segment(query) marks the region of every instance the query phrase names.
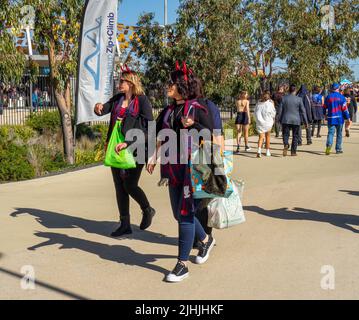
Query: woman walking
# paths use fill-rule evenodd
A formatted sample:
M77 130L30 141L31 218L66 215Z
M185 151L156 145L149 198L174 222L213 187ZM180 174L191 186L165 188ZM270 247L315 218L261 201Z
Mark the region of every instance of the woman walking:
M262 154L262 149L263 141L265 138L266 152L266 156L271 157L270 148L270 136L272 128L273 127L276 114L276 112L273 101L272 101L270 96L270 92L266 91L263 94L260 100L257 104L255 108L254 114L256 121L256 127L259 134L257 158L261 158Z
M312 130L311 134L313 138L314 136L316 126L317 128L317 133L316 137L319 138L322 136L320 134L322 122L324 118L323 108L324 104L324 96L321 94L322 92L319 86L315 86L313 90L313 93L311 98L312 104L312 109L313 119Z
M190 155L183 153L180 147L182 136L179 131L184 129L201 131L203 129L209 130L210 140L213 130L213 119L209 109L199 104L197 100L190 100L190 84L193 79L192 73L189 72L185 64L181 70L177 63L176 71L172 72L167 87L167 96L175 101L162 111L157 120L157 135L160 135L160 130L165 129L175 133L177 141L176 159L166 164L161 164L161 178L160 185L164 185L168 184L170 200L173 214L179 225L179 237L178 260L173 270L166 277L166 281L171 282L179 282L189 276L188 265L188 261L195 237L199 240L199 251L195 263L200 264L206 262L215 243L215 239L210 235L206 234L195 214L195 207L194 200L192 196L192 189L190 173L188 161ZM155 162L150 161L147 167L148 172L152 174L155 166ZM159 142L157 147L157 154L160 147L164 142ZM151 159L157 159L156 153ZM189 115L189 110L194 111ZM187 159L186 163L181 162Z
M149 121L153 121L152 107L147 97L145 96L140 79L137 74L126 67L126 71L122 72L119 85L119 89L120 93L116 95L105 104L97 103L95 107L94 112L99 116L111 113L111 118L105 148L106 148L117 120L122 120L122 133L125 138L127 132L132 128L142 130L146 135ZM143 214L140 229L145 231L151 224L155 211L151 206L144 192L138 185L144 163L136 163L136 167L132 169L120 169L112 167L111 169L116 192L117 203L120 215L120 225L115 231L111 233L111 236L116 237L132 233L130 221L129 202L130 195L140 206ZM116 150L117 153L131 145L132 141L127 141L117 145Z
M350 117L350 120L345 126L346 137L350 137L350 129L355 115L357 111L357 104L356 99L353 93L351 93L349 88L348 88L344 90L344 97L346 98L347 104L348 109Z
M242 91L237 101L236 100L237 115L235 123L236 124L237 132L237 148L236 152L238 153L240 150L240 146L242 135L244 136L245 144L245 151L250 151L251 149L248 144L249 130L250 120L251 122L250 115L250 108L247 91Z

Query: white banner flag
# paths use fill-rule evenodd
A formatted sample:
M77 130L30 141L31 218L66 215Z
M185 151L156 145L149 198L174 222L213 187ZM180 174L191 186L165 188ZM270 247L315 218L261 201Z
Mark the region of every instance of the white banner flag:
M104 120L108 120L110 116L99 117L95 115L93 110L96 103L104 103L110 99L113 95L113 81L114 61L116 49L117 25L117 16L118 0L87 0L86 7L83 20L80 47L80 57L77 81L77 97L76 124L92 121Z

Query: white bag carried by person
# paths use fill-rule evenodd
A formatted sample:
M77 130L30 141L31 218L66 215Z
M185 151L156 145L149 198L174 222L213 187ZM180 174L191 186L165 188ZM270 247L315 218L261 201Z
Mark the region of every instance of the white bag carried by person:
M208 210L208 226L213 228L220 229L228 228L235 225L245 222L245 218L241 200L243 193L244 184L243 180L237 181L232 180L233 187L233 191L231 195L227 198L221 197L213 199L207 206Z

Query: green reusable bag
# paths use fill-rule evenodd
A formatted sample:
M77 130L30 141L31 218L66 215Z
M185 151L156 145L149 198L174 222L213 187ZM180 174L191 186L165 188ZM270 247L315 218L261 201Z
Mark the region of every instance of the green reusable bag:
M107 166L122 169L130 169L136 167L136 163L134 158L131 152L127 148L122 150L117 154L115 150L117 144L122 143L125 141L124 137L121 131L121 121L117 120L113 129L107 149L106 155L105 156L104 165Z

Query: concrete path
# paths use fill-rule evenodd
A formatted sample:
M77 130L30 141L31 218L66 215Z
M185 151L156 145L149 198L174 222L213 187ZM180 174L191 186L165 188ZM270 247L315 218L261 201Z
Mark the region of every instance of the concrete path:
M113 185L109 169L102 166L52 177L23 182L0 185L0 299L257 299L359 299L359 126L355 126L351 138L345 138L343 155L324 156L325 138L314 139L314 145L300 147L298 157L283 158L281 140L273 139L272 158L255 159L255 137L251 138L252 151L235 156L234 176L243 178L246 183L244 198L247 222L228 230L214 231L217 243L208 262L200 266L190 263L190 278L179 284L163 283L164 275L174 266L177 253L177 227L171 213L166 189L157 187L158 167L154 176L143 174L140 182L158 213L149 231L139 231L140 209L132 202L132 222L135 226L133 237L121 240L113 239L107 236L116 226L118 218ZM24 290L23 272L35 272L36 282L35 289ZM197 252L193 251L192 261ZM324 290L333 285L334 289Z

